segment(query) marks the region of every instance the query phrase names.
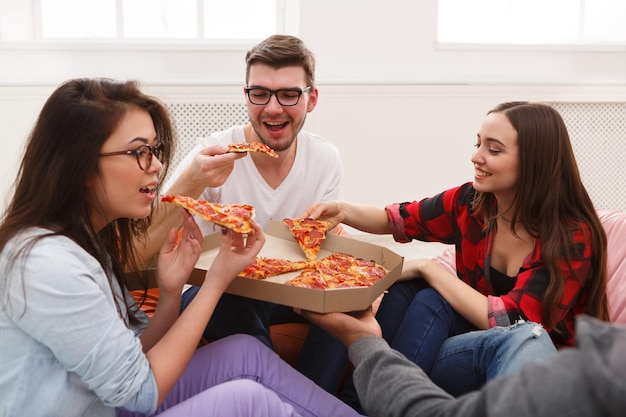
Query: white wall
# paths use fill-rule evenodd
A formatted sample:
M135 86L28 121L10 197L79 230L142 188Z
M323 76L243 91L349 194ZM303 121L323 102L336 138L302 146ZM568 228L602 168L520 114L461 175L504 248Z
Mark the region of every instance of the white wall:
M420 198L472 178L469 160L476 131L485 112L499 102L517 99L626 102L626 48L616 47L598 51L588 49L532 50L524 48L474 51L439 48L435 42L436 0L301 0L300 5L299 35L316 54L318 61L317 80L320 91L320 104L309 117L306 127L333 140L341 148L346 167L346 198L380 205L401 200ZM244 77L244 54L251 44L236 44L213 51L177 45L151 45L141 50L128 46L100 46L94 50L73 46L27 47L14 43L0 46L0 196L6 196L16 170L23 142L45 98L61 82L71 77L96 76L140 79L149 91L167 100L242 100L241 87ZM0 15L8 13L10 1L0 0ZM624 177L621 168L605 173L609 176Z

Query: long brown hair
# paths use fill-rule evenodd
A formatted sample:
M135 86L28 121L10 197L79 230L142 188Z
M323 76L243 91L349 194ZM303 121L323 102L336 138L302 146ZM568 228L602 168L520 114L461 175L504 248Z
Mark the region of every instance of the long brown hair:
M520 162L520 175L513 203L514 210L511 215L511 230L515 234L515 223L521 224L531 236L541 241L541 258L549 274L550 280L543 299L542 320L550 327L554 326L552 315L561 300L566 280L558 268L558 261L564 257L569 264L571 255L577 252L571 237L581 223L587 225L591 235L592 265L589 277L579 277L580 281L585 283L587 314L603 320L609 320L606 287L607 273L606 235L592 202L581 180L567 129L559 113L548 104L523 102L509 102L498 105L487 114L497 112L506 116L517 132ZM486 225L491 224L498 213L494 194L477 192L473 207L485 215Z
M8 241L22 231L32 227L44 228L52 231L47 235L61 235L69 237L100 262L110 281L115 277L121 286L125 288L124 272L138 270L137 256L132 243L134 239L144 239L152 216L144 219L117 219L96 233L89 222L94 209L90 181L99 175L99 154L103 144L118 126L123 117L130 108L138 108L146 110L152 118L159 142L163 144L163 168L159 176L164 179L173 152L174 140L171 122L166 108L156 99L141 92L136 81L122 82L100 78L95 79L76 79L68 81L59 86L46 101L30 134L15 183L15 192L0 225L0 252L6 247ZM0 286L5 299L9 299L6 289L8 280L13 279L0 270ZM36 240L21 244L19 249L10 256L13 261L22 253L34 245ZM130 318L134 321L131 310Z

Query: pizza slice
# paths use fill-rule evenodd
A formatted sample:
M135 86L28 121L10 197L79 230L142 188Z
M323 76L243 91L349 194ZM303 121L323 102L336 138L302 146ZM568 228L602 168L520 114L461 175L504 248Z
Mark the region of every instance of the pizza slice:
M291 280L287 281L285 284L293 286L316 289L348 288L353 287L367 287L372 285L386 276L387 272L382 266L371 260L367 260L343 253L334 253L314 263L312 268L306 269L299 275Z
M273 276L304 269L311 266L310 262L303 261L293 261L277 258L256 257L254 262L243 270L238 276L253 279L264 279Z
M326 233L330 226L329 222L322 220L316 220L308 218L300 219L285 218L282 221L289 229L303 251L307 260L311 262L316 260L323 241L326 237Z
M382 266L371 260L364 259L345 253L334 253L326 257L316 263L315 267L322 275L327 284L327 288L339 288L361 286L370 286L382 279L387 275L387 271Z
M262 143L258 142L247 143L232 143L228 144L228 152L256 152L263 153L269 156L274 158L278 158L279 156L273 149L266 145Z
M250 224L250 220L254 218L255 212L252 206L240 204L223 204L211 203L205 200L197 200L189 197L177 195L177 196L168 195L163 197L160 201L173 203L183 207L191 213L218 225L232 230L238 233L248 233L253 230Z
M284 283L287 285L298 287L308 288L313 289L319 289L323 290L327 288L326 283L322 275L318 270L314 269L305 269L301 274L290 280Z

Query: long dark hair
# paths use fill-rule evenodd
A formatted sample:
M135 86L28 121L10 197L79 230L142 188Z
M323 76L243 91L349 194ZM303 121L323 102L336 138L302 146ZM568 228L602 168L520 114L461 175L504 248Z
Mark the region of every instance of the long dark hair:
M606 288L607 272L606 236L593 204L582 182L566 126L560 114L548 104L523 102L508 102L497 106L488 113L498 112L506 116L517 132L520 162L520 174L511 217L511 229L515 234L515 223L521 224L531 236L541 241L541 258L551 278L543 300L542 320L551 328L554 324L552 314L560 302L565 287L565 279L558 267L558 262L564 256L569 264L570 255L577 252L571 237L581 223L586 224L591 238L592 256L592 265L589 278L579 277L585 284L587 307L586 313L603 320L609 320ZM494 194L477 192L473 208L484 212L487 226L498 215Z
M88 185L90 181L99 175L99 155L102 145L118 126L126 112L133 108L143 109L151 115L159 142L163 144L163 166L160 176L164 179L173 152L174 140L171 122L166 108L156 99L141 92L136 81L121 82L108 79L72 79L59 86L46 101L30 134L15 183L15 192L0 225L0 252L6 247L8 241L22 231L32 227L39 227L52 231L47 235L63 235L73 240L99 261L110 280L117 279L122 288L126 287L124 272L140 270L133 244L144 239L152 216L144 219L117 219L96 233L90 222L93 207L93 191ZM37 241L24 242L10 258L14 261L22 252L29 250ZM0 282L5 298L10 298L6 290L8 277L0 270ZM130 319L135 321L131 310Z

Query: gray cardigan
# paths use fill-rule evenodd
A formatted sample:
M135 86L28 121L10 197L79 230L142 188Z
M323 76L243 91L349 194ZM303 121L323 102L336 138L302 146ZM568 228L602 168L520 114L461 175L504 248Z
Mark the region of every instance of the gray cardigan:
M543 416L556 417L609 416L622 417L626 415L626 327L620 327L582 316L577 319L577 348L564 350L548 363L527 365L520 374L501 377L488 383L482 390L470 393L456 399L431 382L423 371L396 351L392 350L383 339L375 337L363 337L352 344L349 351L350 358L355 367L354 382L364 408L370 416L417 416L421 417L440 416L497 416L534 417Z

